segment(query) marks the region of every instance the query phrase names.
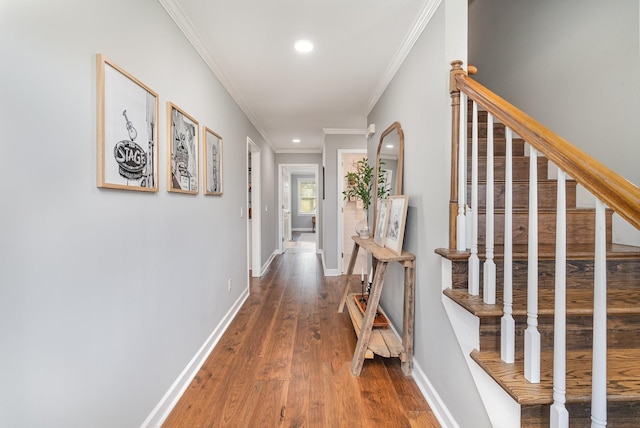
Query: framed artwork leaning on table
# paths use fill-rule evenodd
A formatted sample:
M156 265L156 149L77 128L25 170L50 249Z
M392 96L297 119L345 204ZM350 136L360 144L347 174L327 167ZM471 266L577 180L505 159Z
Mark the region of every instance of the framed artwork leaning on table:
M388 222L384 239L384 246L394 253L399 255L402 253L402 249L408 204L409 196L400 195L389 197Z

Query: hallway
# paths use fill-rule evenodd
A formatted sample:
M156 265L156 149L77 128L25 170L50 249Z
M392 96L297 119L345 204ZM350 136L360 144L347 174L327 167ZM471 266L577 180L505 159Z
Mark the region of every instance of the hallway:
M314 252L289 252L276 257L263 277L251 279L250 296L166 421L164 427L335 427L439 427L438 423L414 381L402 374L399 360L378 358L366 361L360 378L351 376L349 368L356 337L347 312L340 314L336 312L342 285L341 277L323 277L320 259Z
M285 250L285 252L290 253L316 253L316 235L314 231L314 233L294 231L292 234L292 240L287 243Z

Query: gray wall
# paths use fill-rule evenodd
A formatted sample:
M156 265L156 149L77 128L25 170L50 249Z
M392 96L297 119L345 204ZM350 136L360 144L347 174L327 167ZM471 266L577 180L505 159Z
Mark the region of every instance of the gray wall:
M3 2L0 13L0 52L3 63L0 84L0 117L2 165L0 176L3 220L0 224L0 363L0 427L135 427L142 423L247 287L246 220L238 215L246 200L246 136L262 147L262 197L269 210L263 214L263 259L274 251L275 156L156 0L118 1L61 0L57 1ZM150 193L96 189L96 53L102 53L159 93L159 193ZM166 101L171 101L224 138L224 196L214 197L173 194L166 192ZM226 292L227 279L232 279L232 291Z
M516 0L471 0L469 8L469 61L479 69L476 79L568 140L636 184L640 184L640 158L637 102L640 98L640 71L639 4L638 0L618 0L614 2L604 2L596 0L540 0L536 1Z
M263 142L261 153L261 206L252 209L261 209L261 261L263 267L267 261L279 248L277 222L278 224L278 201L276 155L267 144ZM261 137L258 141L264 141Z
M464 58L464 48L451 46L446 40L460 33L450 18L457 4L452 1L445 1L440 6L393 80L368 117L368 122L376 124L377 133L371 140L379 141L380 132L397 120L403 127L405 138L403 193L410 197L404 244L404 249L416 254L415 360L460 427L488 427L490 423L444 308L442 300L441 258L433 252L435 248L448 246L448 211L449 187L450 173L450 129L449 64L453 59ZM382 304L396 327L402 326L403 291L402 268L398 263L388 266ZM369 158L375 156L375 146L368 146Z

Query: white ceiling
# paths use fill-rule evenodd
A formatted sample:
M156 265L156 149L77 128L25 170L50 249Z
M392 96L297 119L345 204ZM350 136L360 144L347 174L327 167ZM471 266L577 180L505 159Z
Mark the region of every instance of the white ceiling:
M366 117L415 42L439 2L432 0L159 0L176 23L272 148L278 152L297 151L320 151L324 134L365 132ZM316 48L309 54L299 54L293 49L294 42L302 38L311 40ZM294 138L302 139L300 144L291 143Z

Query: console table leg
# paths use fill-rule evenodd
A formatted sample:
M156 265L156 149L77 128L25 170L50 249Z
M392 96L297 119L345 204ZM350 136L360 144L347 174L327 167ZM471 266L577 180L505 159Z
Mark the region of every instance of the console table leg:
M378 307L387 264L386 262L379 262L377 266L377 270L369 297L360 333L352 361L351 366L351 374L355 376L359 376L362 369L372 330L373 324Z
M412 359L414 339L414 324L415 302L415 263L412 261L405 264L404 287L404 300L403 323L403 332L402 343L404 350L404 357L401 366L403 373L407 376L412 375Z
M350 287L350 280L353 273L354 267L357 260L357 257L360 246L358 243L354 242L354 244L350 260L347 271L345 283L340 303L337 312L342 313L344 308Z

